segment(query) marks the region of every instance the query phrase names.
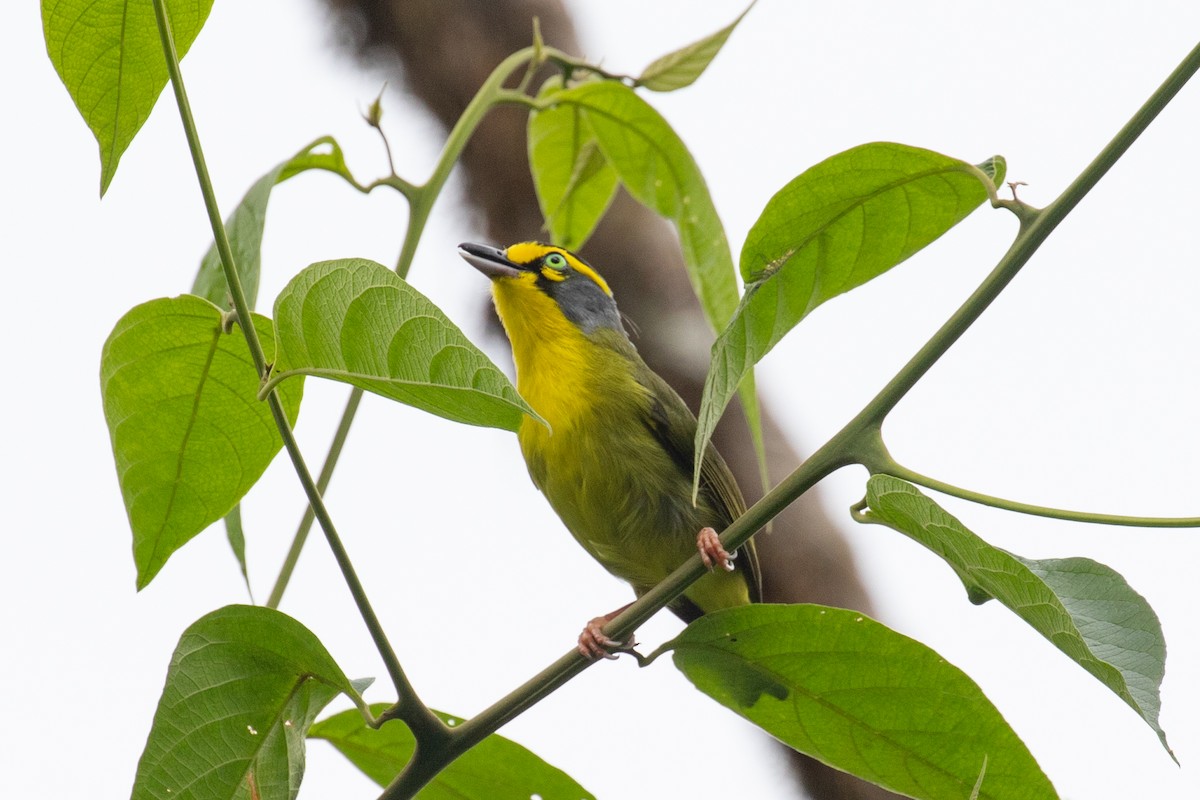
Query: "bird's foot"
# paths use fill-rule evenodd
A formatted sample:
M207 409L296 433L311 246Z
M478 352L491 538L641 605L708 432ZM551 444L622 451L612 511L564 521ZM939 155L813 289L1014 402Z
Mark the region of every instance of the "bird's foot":
M617 658L618 652L631 650L637 645L632 634L624 641L619 641L612 639L604 634L603 629L608 623L628 607L627 605L608 614L596 617L589 621L579 636L578 643L578 650L586 658L593 661L602 658L613 660Z
M731 554L725 550L715 530L710 527L705 527L699 533L697 539L697 546L702 560L706 568L711 571L718 566L729 573L735 569L733 562L737 553Z

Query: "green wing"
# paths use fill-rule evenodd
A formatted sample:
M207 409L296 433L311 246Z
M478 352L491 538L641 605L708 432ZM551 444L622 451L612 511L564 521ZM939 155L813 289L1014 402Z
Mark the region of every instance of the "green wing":
M647 389L652 399L649 416L646 420L647 427L670 455L690 484L694 459L694 440L697 424L696 418L673 388L641 361L635 352L633 357L638 367L635 373L636 380ZM700 494L709 498L714 508L722 518L717 531L722 530L746 510L745 503L732 472L715 448L709 443L702 459L699 486ZM761 602L761 576L754 542L750 539L740 549L738 566L744 570L752 602Z

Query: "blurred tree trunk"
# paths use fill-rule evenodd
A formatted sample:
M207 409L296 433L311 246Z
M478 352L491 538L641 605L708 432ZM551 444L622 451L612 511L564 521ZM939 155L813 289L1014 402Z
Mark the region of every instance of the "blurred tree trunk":
M571 21L558 0L326 0L339 11L360 55L393 70L448 130L494 67L505 57L532 42L532 17L538 17L545 42L570 53L579 50ZM665 222L621 192L582 254L598 266L616 293L622 310L641 329L635 343L648 364L671 383L695 411L698 406L712 338L686 276L676 236ZM869 611L868 602L845 541L809 493L776 518L773 532L756 538L764 574L764 595L771 602L814 602ZM542 220L529 173L525 137L526 109L504 108L493 111L466 148L462 161L468 199L483 213L490 239L498 245L543 237ZM793 752L804 789L817 800L872 800L894 796ZM718 427L714 440L738 478L749 503L761 496L757 465L743 416L734 410ZM800 456L790 448L768 408L763 411L771 474L776 481L800 463Z

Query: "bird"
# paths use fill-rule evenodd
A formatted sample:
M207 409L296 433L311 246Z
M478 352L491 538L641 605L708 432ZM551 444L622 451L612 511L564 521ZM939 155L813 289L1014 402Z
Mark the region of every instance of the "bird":
M713 610L761 602L761 579L753 539L730 555L716 534L744 512L745 503L729 467L710 443L701 462L698 494L693 502L693 473L696 418L673 388L644 362L628 336L611 289L599 272L580 256L552 244L528 240L503 249L473 242L459 245L459 255L490 279L495 307L512 347L518 392L541 419L525 414L517 436L530 477L578 543L610 573L629 583L640 598L698 550L709 571L668 606L682 620L688 623ZM615 658L614 652L633 647L633 639L621 643L606 636L602 628L629 605L590 620L579 637L578 651L588 659Z

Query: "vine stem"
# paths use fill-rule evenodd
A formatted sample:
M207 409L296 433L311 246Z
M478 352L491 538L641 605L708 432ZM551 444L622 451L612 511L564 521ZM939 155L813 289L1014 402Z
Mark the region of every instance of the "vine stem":
M363 390L353 387L317 480L317 491L323 496L327 489L349 433L350 427L363 395ZM312 504L307 504L301 522L290 546L271 593L266 602L268 608L277 609L295 568L315 518L315 514Z
M1015 212L1021 225L1014 243L981 284L937 332L852 420L796 469L721 533L721 541L730 552L745 542L779 512L829 474L844 466L860 464L872 471L884 471L893 462L883 443L881 429L885 417L1007 286L1050 233L1110 169L1200 67L1200 45L1196 46L1119 132L1054 202L1040 211L1015 201L992 201ZM424 748L420 744L408 765L380 796L380 800L411 798L449 762L592 664L573 650L489 708L452 730L443 741ZM604 628L606 636L621 641L706 573L699 555L694 555L659 584L637 600Z
M1062 509L1031 504L986 494L963 488L920 474L893 461L880 469L877 474L885 474L952 496L979 504L1023 514L1063 520L1115 526L1124 526L1148 528L1185 528L1200 527L1200 517L1178 517L1172 518L1117 515Z
M488 111L499 101L513 102L502 86L514 73L535 58L544 57L537 47L531 46L518 51L504 59L492 72L474 96L452 129L432 174L425 183L417 187L411 199L410 217L396 272L402 277L406 276L411 265L419 241L433 207L465 146Z
M414 729L437 731L446 727L420 700L404 672L369 601L305 463L277 394L273 392L266 398L275 423L316 518L319 522L360 613L388 670L400 700L408 713L405 718ZM253 324L251 314L217 202L186 92L164 0L152 0L168 72L216 245L240 324L258 374L264 376L267 369L266 358Z

